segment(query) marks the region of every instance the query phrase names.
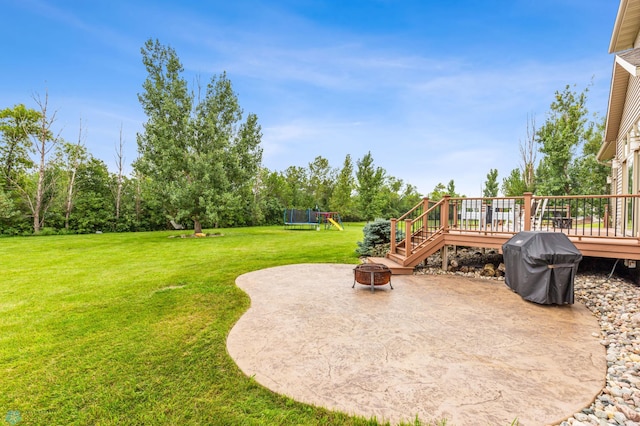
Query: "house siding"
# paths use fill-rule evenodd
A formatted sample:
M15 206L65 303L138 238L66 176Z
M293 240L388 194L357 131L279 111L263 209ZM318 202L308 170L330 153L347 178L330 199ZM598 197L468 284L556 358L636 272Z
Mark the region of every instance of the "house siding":
M640 117L640 77L631 77L629 80L621 123L618 135L618 140L625 138L627 134L631 131L633 127L637 122ZM618 157L622 159L625 157Z

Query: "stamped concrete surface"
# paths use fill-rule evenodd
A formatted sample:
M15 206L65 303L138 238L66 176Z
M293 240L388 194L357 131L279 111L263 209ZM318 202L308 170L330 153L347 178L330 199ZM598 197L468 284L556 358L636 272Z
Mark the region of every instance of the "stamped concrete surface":
M394 290L382 285L372 293L368 286L358 285L352 290L354 265L320 264L301 264L266 269L239 276L236 282L251 297L251 306L230 332L227 342L228 351L244 373L270 389L300 401L349 413L397 422L414 420L416 416L425 421L446 418L449 425L508 425L517 417L522 426L554 424L589 405L604 385L606 370L605 350L591 333L600 333L597 321L583 305L545 306L525 301L502 282L461 277L424 275L392 276Z

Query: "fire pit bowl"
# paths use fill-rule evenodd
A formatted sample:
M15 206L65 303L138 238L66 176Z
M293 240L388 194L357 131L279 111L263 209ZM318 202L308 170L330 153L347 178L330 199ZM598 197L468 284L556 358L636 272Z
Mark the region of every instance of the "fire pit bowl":
M391 279L391 270L385 265L373 263L368 263L364 264L360 264L354 268L354 283L352 287L354 289L356 282L360 284L371 286L371 291L374 292L374 286L384 285L389 284L392 290Z

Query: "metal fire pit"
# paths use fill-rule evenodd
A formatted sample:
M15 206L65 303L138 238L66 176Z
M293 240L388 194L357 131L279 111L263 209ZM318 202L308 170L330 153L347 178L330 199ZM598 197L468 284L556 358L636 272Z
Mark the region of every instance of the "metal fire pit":
M376 286L389 284L392 290L391 279L391 270L386 265L371 263L364 264L360 264L354 268L354 282L352 288L354 288L356 283L371 286L371 290L373 293L375 286Z

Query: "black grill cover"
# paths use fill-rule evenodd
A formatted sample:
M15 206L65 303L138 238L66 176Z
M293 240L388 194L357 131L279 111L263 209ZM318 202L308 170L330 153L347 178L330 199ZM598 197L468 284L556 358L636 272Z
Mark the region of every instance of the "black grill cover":
M515 235L502 246L505 269L505 281L508 286L526 300L541 304L574 304L574 280L578 265L582 258L582 254L568 238L565 234L553 232L537 232L525 231Z

